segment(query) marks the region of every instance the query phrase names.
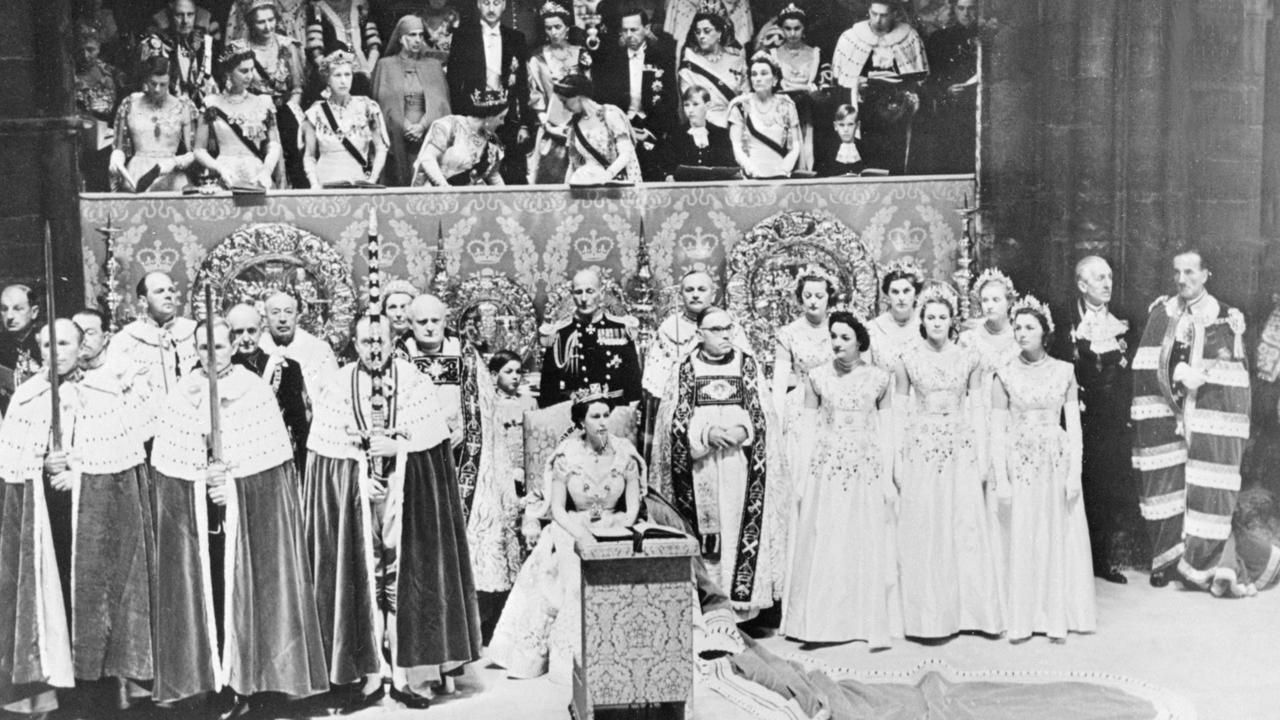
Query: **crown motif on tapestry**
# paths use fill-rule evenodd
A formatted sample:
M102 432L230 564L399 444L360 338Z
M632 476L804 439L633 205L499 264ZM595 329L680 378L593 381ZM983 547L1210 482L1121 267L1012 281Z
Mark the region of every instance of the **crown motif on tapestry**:
M144 248L135 252L135 258L146 272L162 272L169 273L181 258L177 248L164 248L160 240L156 240L151 248Z
M608 400L610 396L609 388L605 385L600 383L592 383L587 386L579 389L572 392L570 397L572 405L600 400Z
M897 252L904 253L917 253L927 240L927 230L922 227L913 227L909 221L899 227L891 229L886 233L890 243Z
M481 238L475 239L467 243L466 248L469 255L480 265L493 265L499 263L508 250L509 246L505 240L493 237L489 232L484 232Z
M583 261L589 263L599 263L604 262L615 247L615 241L611 238L598 236L597 230L592 230L589 237L582 237L574 240L574 248Z
M703 232L701 226L696 226L691 234L682 235L678 241L681 249L687 259L697 261L710 259L720 239L713 233Z
M915 258L910 256L903 256L895 259L885 266L883 270L882 277L894 274L903 274L911 277L917 286L922 285L925 281L925 274L918 264Z
M1002 283L1006 289L1008 297L1011 301L1017 297L1017 291L1011 279L996 267L991 267L982 271L977 278L972 286L975 293L980 293L983 288L989 283L996 282Z
M471 94L470 99L473 107L478 110L484 110L502 107L507 105L508 99L507 93L505 89L489 89L486 88L474 90Z
M1051 312L1047 304L1041 302L1033 295L1027 294L1012 305L1010 309L1010 317L1013 318L1020 312L1032 312L1044 319L1050 333L1054 333L1054 323Z

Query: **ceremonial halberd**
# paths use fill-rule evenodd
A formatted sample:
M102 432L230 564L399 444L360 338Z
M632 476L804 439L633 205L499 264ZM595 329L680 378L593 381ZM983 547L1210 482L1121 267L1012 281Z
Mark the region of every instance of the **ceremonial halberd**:
M366 235L369 208L379 211L385 275L431 289L441 268L450 282L484 273L508 277L532 297L540 313L549 294L581 267L599 266L607 279L624 286L637 269L642 219L654 281L658 291L673 284L690 268L708 269L723 279L727 253L760 220L784 210L809 210L829 213L850 228L879 264L907 255L914 256L934 279L949 280L964 230L960 210L974 195L972 176L947 176L712 184L652 184L626 188L569 190L561 186L451 189L277 191L245 201L225 193L211 196L83 194L81 220L87 298L106 297L105 246L98 229L110 222L121 231L114 236L116 291L122 296L123 314L133 307L132 285L148 270L168 270L185 299L206 264L218 263L206 273L236 273L238 287L282 286L318 300L335 321L329 329L344 338L351 308L364 284L364 267L358 256ZM301 264L269 247L254 249L245 231L258 222L288 227L308 255ZM240 244L233 253L220 245L239 232Z

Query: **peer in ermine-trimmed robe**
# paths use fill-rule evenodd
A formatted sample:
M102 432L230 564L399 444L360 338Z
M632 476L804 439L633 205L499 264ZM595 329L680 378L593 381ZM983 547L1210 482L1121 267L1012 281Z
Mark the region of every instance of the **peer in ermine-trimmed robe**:
M1280 572L1280 549L1242 528L1234 517L1240 482L1240 462L1250 428L1250 380L1243 349L1244 315L1209 294L1204 285L1210 273L1198 251L1186 251L1173 259L1180 294L1154 302L1133 364L1134 378L1131 416L1134 422L1133 464L1141 476L1141 508L1152 542L1152 584L1163 585L1174 569L1189 586L1211 590L1215 595L1248 596L1273 583Z
M207 461L210 421L208 379L202 369L185 376L166 400L153 451L158 556L156 606L164 610L157 614L155 700L170 701L229 688L241 698L266 691L305 697L329 689L310 569L306 561L290 441L276 400L268 384L248 370L230 363L231 348L225 323L215 322L223 466Z
M76 484L65 454L50 453L48 426L52 413L47 380L38 374L17 388L0 431L0 669L0 711L26 714L50 712L58 707L56 689L74 686L70 621L70 571L73 539L71 489ZM79 379L75 364L79 337L70 321L58 321L59 339L57 357L60 389L69 390L68 400L75 398L70 386ZM47 335L43 340L44 356L49 357Z
M407 436L392 441L391 454L379 457L381 481L370 476L370 456L353 430L369 431L371 382L363 340L370 334L365 320L357 326L357 349L365 359L340 368L318 401L309 439L309 458L303 499L307 509L307 541L317 578L316 601L330 665L330 681L336 684L350 684L380 671L383 631L390 639L393 688L402 692L415 692L407 686L411 679L435 680L480 657L480 626L461 502L444 409L429 378L401 359L386 362L383 378L387 402L386 429L407 431Z

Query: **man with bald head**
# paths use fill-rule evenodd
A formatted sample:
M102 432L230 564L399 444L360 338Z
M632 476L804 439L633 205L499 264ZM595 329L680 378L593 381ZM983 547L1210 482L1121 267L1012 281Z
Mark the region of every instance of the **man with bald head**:
M268 355L259 345L262 332L262 318L255 307L244 302L231 308L226 315L233 351L232 362L248 369L267 381L274 392L292 441L296 468L300 477L305 468L306 443L310 425L310 403L301 366L297 362L282 355Z
M644 398L642 413L643 441L642 454L648 461L652 439L652 426L656 418L657 404L661 399L668 380L678 362L698 344L697 319L701 312L716 302L719 292L718 286L711 274L704 269L689 270L681 279L679 286L680 307L661 322L646 356L642 379ZM749 350L749 342L740 326L735 328L732 339L736 346Z
M575 313L551 328L552 338L543 355L539 406L546 407L568 400L574 391L596 384L607 388L611 401L618 405L628 405L642 398L641 375L638 356L633 337L636 325L634 318L615 316L606 312L603 306L603 283L599 271L593 268L585 268L574 274L571 287Z
M208 11L197 6L194 0L169 0L166 7L153 16L153 27L140 43L140 61L159 54L169 60L171 95L188 98L199 107L203 107L203 99L206 93L216 91L211 74L212 68L205 68L204 61L206 52L217 58L216 48L205 49L206 44L212 45L216 23L212 20Z
M301 367L308 397L315 399L319 396L328 377L339 368L332 346L299 326L300 310L297 298L283 291L276 291L266 297L264 303L268 333L262 335L259 344L267 354L293 360Z
M389 353L391 339L388 319L365 316L355 326L354 343L359 359L337 371L326 395L317 397L304 493L306 533L331 684L350 688L350 708L375 703L382 695L384 633L390 652L391 696L411 709L429 707L433 687L446 691L464 664L480 658L481 644L473 578L453 457L444 408L429 376ZM380 417L371 398L374 376L381 378L386 408Z
M192 370L197 362L193 335L196 325L193 320L177 316L179 302L177 290L172 278L166 272L148 272L136 285L136 294L146 307L142 315L115 334L106 350L106 362L119 367L134 366L150 386L145 393L145 397L163 398L177 385L177 381ZM148 430L147 438L155 432Z
M34 293L26 285L9 285L0 292L0 343L0 416L6 409L10 398L18 386L39 369L40 351L34 329L34 322L38 315L38 307L35 303Z
M1128 371L1138 335L1130 322L1117 315L1111 306L1113 279L1111 267L1103 257L1087 255L1078 262L1075 269L1077 300L1057 318L1057 355L1074 364L1082 408L1081 419L1084 446L1082 473L1083 496L1090 532L1095 576L1121 585L1128 581L1121 572L1118 554L1118 535L1127 527L1136 527L1137 493L1129 456L1128 427L1131 377Z

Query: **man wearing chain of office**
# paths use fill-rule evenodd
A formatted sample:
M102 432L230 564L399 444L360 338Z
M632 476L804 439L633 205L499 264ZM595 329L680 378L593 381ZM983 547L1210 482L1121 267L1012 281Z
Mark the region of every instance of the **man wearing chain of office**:
M610 315L601 306L602 278L595 268L585 268L574 274L571 285L575 309L574 315L551 328L551 343L544 350L539 399L539 407L548 407L569 399L574 391L596 384L607 387L609 396L615 403L614 423L629 422L631 417L630 406L641 398L641 373L633 334L636 324L634 319ZM625 416L618 413L625 408Z

